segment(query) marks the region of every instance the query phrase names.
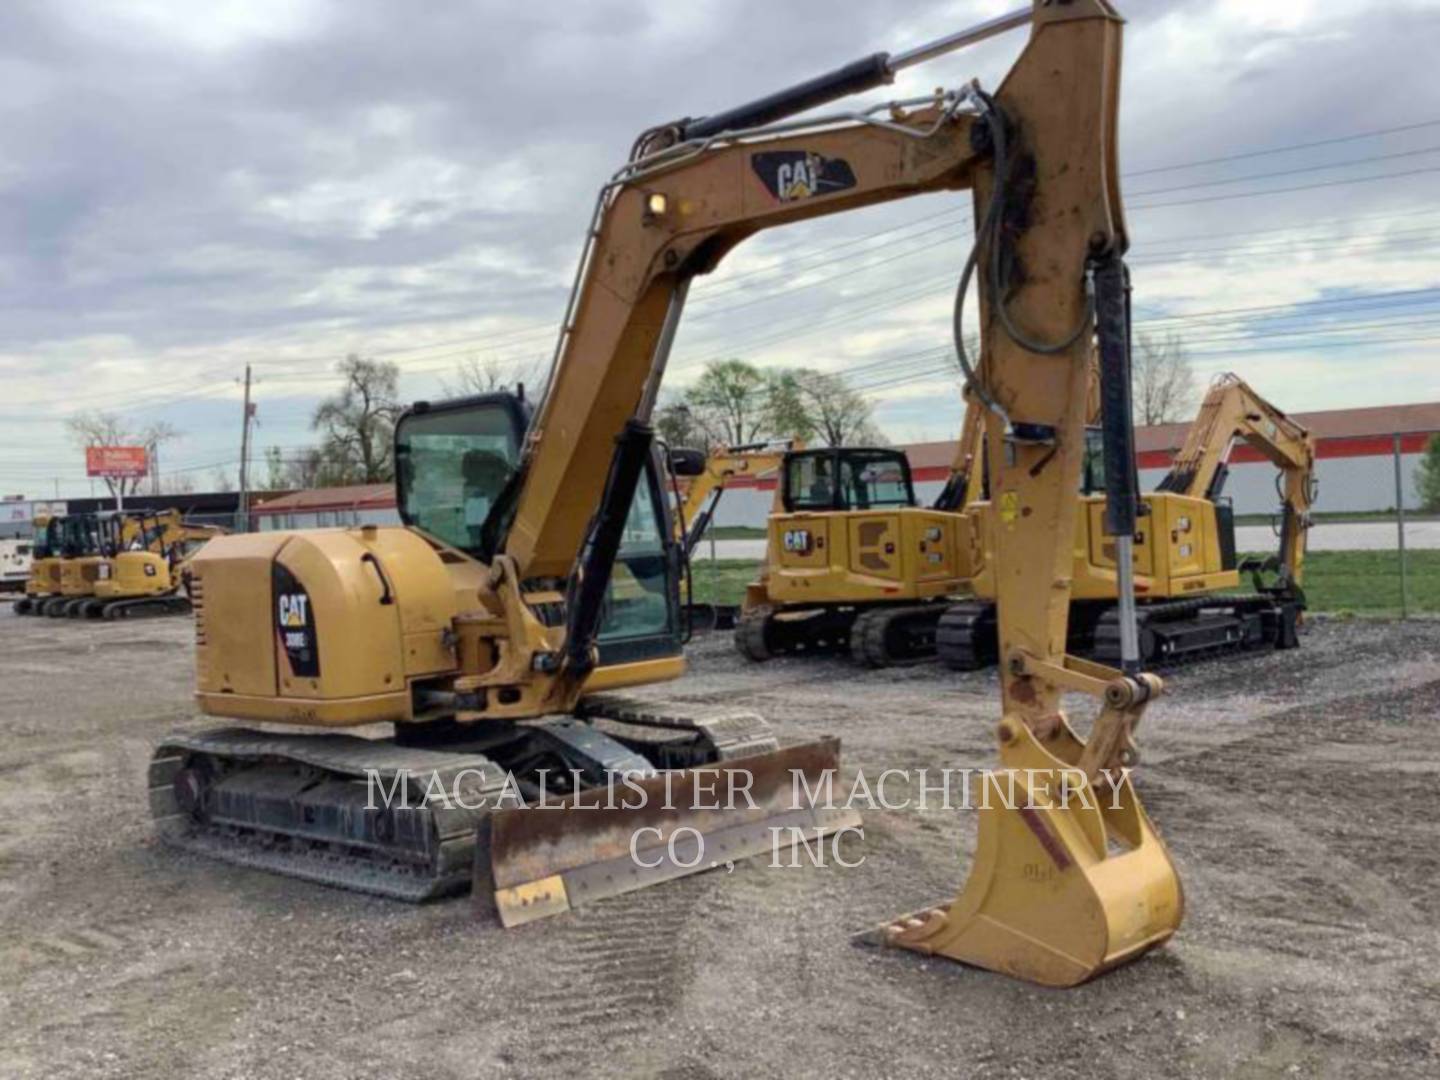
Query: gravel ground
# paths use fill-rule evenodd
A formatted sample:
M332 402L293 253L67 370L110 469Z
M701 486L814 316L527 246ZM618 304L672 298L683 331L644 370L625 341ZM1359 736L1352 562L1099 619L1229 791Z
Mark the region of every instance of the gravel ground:
M770 869L760 860L662 886L510 932L476 920L465 900L411 908L173 854L151 840L143 788L149 744L173 724L191 719L189 623L177 619L116 626L6 618L0 629L0 1077L357 1077L543 1075L705 1077L741 1075L890 1076L1433 1076L1440 1049L1440 839L1432 804L1440 762L1440 623L1314 622L1299 652L1204 664L1170 676L1171 694L1148 713L1140 789L1177 862L1187 891L1187 920L1169 946L1077 990L1048 991L950 963L852 946L850 933L947 896L962 880L974 839L972 814L868 812L859 868ZM841 734L848 768L988 765L998 701L994 679L921 667L868 674L831 659L746 665L715 637L693 647L693 672L666 697L758 707L790 734Z

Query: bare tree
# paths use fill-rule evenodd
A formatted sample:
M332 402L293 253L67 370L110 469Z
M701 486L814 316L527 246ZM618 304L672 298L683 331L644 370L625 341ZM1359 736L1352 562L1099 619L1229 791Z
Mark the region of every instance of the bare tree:
M794 392L806 426L828 446L838 446L875 443L885 441L873 422L871 406L862 394L850 386L840 374L803 369L793 374Z
M172 472L162 477L160 485L161 493L166 494L193 494L196 490L196 483L193 477L193 473L187 472Z
M137 446L145 448L153 459L158 447L179 437L181 432L168 422L160 421L143 427L130 424L117 414L92 411L74 414L65 421L67 430L73 443L82 450L93 447ZM112 497L134 494L138 490L142 477L103 477Z
M672 392L662 391L662 398L654 412L654 425L660 438L673 448L691 448L708 449L709 439L697 416L687 403Z
M457 364L453 380L441 379L442 392L448 397L461 397L495 392L523 386L531 399L538 398L543 389L544 361L503 362L493 357L484 359L470 357Z
M320 451L325 466L319 479L322 483L339 484L384 482L393 478L393 429L401 408L398 397L399 366L389 362L368 360L352 354L336 367L345 382L338 393L322 401L315 411L311 426L323 435Z
M1196 377L1183 343L1173 332L1158 340L1141 332L1137 337L1137 348L1133 372L1136 418L1141 424L1149 425L1178 422L1189 414L1196 396Z
M235 484L229 472L223 468L215 468L211 475L211 489L216 492L230 492L235 490Z

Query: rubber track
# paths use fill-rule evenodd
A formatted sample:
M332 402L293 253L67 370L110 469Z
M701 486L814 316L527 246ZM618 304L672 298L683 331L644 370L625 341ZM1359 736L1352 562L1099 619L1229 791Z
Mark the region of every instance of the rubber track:
M946 610L944 604L934 603L901 607L874 608L862 612L852 625L850 642L851 656L858 663L871 668L881 668L923 662L936 654L936 626ZM905 633L906 651L898 655L890 651L891 632L897 629ZM913 621L922 630L922 641L917 645L905 624ZM923 633L928 626L930 633Z
M281 735L236 728L168 736L157 750L150 765L150 802L158 836L174 847L227 862L326 885L415 903L464 891L470 884L477 840L487 811L477 805L503 790L505 771L489 758L477 753L402 747L390 742L337 734ZM417 851L398 858L360 846L301 838L239 824L198 822L182 810L174 793L174 778L192 753L253 763L291 761L340 779L361 779L375 772L389 785L399 773L406 775L414 805L433 784L450 793L459 775L466 775L465 801L476 809L453 806L428 809L429 866ZM683 714L661 703L607 694L583 698L576 714L596 722L597 730L610 723L645 742L645 732L699 742L697 757L722 761L775 752L780 746L772 728L754 711L714 708Z
M341 888L413 902L461 892L470 881L477 831L485 810L454 807L428 811L434 852L430 867L339 843L321 843L237 825L198 823L182 812L174 795L173 780L188 753L200 753L223 759L259 762L278 759L303 764L337 777L361 778L373 770L389 780L404 772L417 799L434 780L448 793L462 770L477 770L473 778L486 781L467 790L466 802L478 803L481 796L500 791L505 774L485 756L414 749L343 735L271 735L240 729L223 729L199 734L170 736L158 748L150 766L152 814L160 837L173 846L233 863Z

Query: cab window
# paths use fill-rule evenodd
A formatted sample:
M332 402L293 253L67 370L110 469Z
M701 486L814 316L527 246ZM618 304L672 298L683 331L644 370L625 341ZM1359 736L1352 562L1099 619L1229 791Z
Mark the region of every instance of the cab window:
M841 486L847 509L866 509L905 506L913 504L908 466L901 454L885 451L851 451L843 454L840 459Z
M652 486L643 476L628 515L618 555L609 586L606 609L599 633L602 645L607 641L667 634L671 629L669 556Z
M403 520L462 550L473 551L481 546L481 529L519 463L520 437L512 410L499 403L485 403L473 407L407 415L396 436L397 486Z

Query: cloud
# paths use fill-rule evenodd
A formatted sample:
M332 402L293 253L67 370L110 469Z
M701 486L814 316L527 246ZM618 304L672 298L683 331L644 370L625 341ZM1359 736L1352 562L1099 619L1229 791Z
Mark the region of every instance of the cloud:
M241 368L323 379L346 351L391 355L406 371L405 392L424 397L465 353L526 362L549 353L596 189L622 160L636 132L656 122L718 110L880 48L900 49L1008 9L1014 0L849 5L843 19L805 4L620 0L406 6L379 0L69 3L0 5L0 120L8 133L0 173L0 364L8 416L57 417L82 403L144 404L153 417L164 394L213 395L223 409ZM1130 171L1440 118L1431 47L1440 24L1436 2L1183 3L1129 2L1121 145ZM912 358L947 345L949 296L970 237L955 197L932 197L787 229L750 240L696 288L670 376L678 386L716 355L841 369L866 363L893 438L935 433L959 418L946 362ZM1190 200L1288 184L1277 179L1130 200L1139 304L1160 313L1304 302L1344 289L1375 291L1440 285L1427 216L1437 174L1202 204ZM1239 354L1235 364L1291 409L1437 396L1422 342L1378 350ZM1132 178L1125 185L1137 192L1355 159L1358 165L1294 176L1294 186L1440 165L1440 155L1368 164L1366 158L1440 145L1440 127L1386 137ZM905 75L894 95L979 77L993 87L1023 39L1011 34ZM0 440L0 481L9 491L33 469L75 459L54 419ZM180 461L234 455L226 422L183 423L196 398L173 406L186 435ZM303 442L305 409L291 402L261 440ZM812 254L851 241L830 259Z

